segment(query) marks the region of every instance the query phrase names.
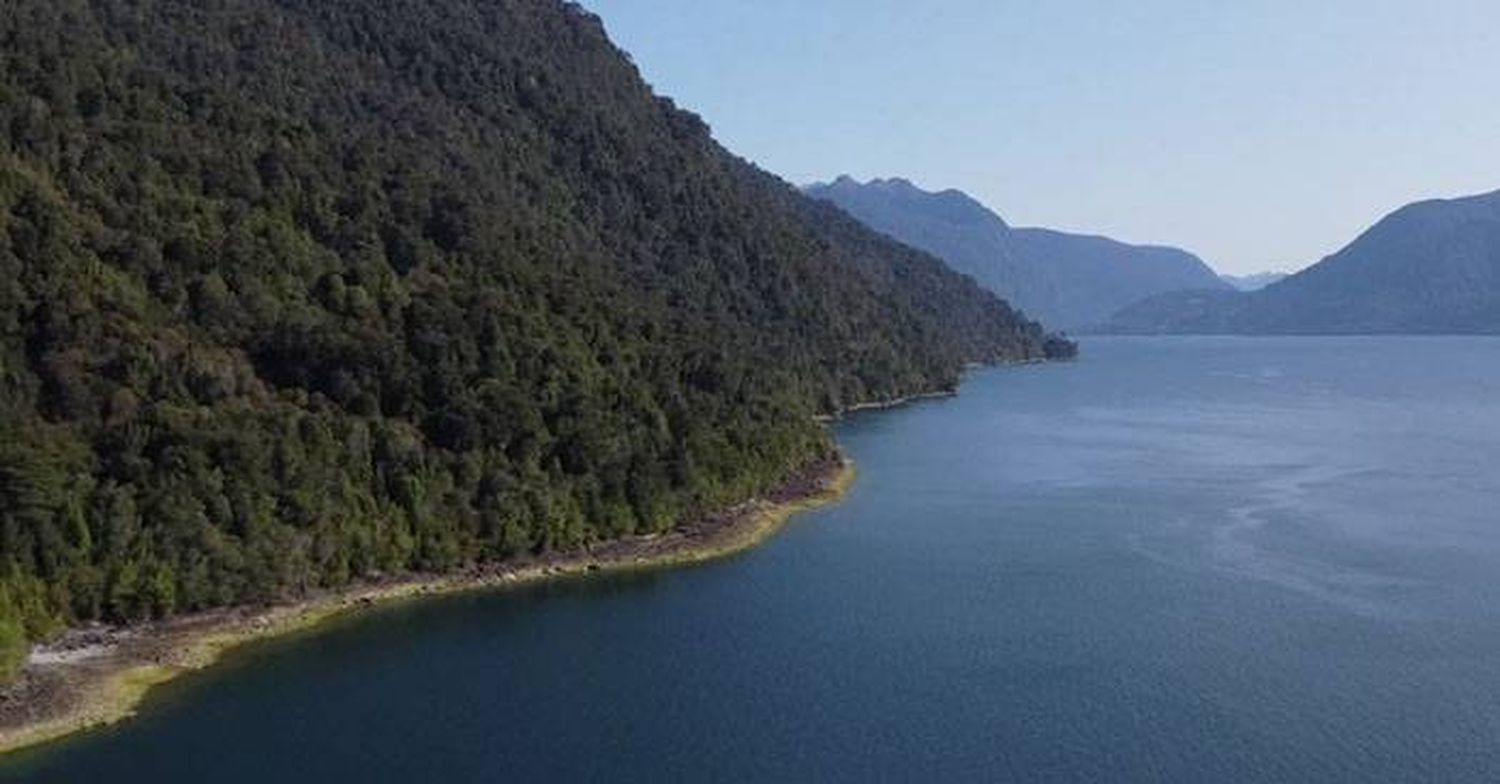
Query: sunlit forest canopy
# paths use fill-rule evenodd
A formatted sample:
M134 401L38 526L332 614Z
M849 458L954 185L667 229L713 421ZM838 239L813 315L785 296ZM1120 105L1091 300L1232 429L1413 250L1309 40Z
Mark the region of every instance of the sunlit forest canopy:
M25 643L83 619L128 621L241 602L261 602L383 574L437 570L655 530L762 492L833 449L815 416L857 402L953 386L966 362L1035 358L1071 348L933 259L876 235L719 148L701 119L653 93L591 15L563 2L452 0L9 0L0 19L0 658L14 666Z

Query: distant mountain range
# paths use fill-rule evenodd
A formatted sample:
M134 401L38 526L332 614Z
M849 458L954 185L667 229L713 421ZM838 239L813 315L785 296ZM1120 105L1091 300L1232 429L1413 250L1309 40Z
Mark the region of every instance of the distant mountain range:
M1221 274L1221 279L1235 289L1242 291L1255 291L1281 281L1288 277L1290 273L1276 272L1261 272L1240 276Z
M1413 203L1388 215L1339 252L1298 273L1258 291L1242 293L1221 290L1160 294L1124 309L1105 325L1104 331L1127 333L1331 334L1386 333L1500 333L1500 195L1500 191L1471 197Z
M906 244L933 253L1051 328L1077 330L1101 323L1123 307L1152 295L1178 290L1231 289L1200 258L1178 248L1130 245L1104 237L1079 235L1044 229L1010 227L1001 217L961 191L928 192L903 179L875 179L863 184L846 176L829 183L814 184L803 189L808 195L833 203L867 225Z

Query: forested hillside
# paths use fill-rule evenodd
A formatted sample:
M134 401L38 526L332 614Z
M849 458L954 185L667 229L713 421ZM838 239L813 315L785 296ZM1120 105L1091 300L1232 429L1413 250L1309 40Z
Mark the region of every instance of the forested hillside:
M592 15L554 0L7 0L0 22L0 656L12 666L29 640L83 619L133 620L232 603L263 601L380 574L432 570L666 528L682 518L752 496L832 449L813 416L856 401L953 386L964 362L1030 358L1070 349L940 262L873 234L718 148L703 121L651 92Z

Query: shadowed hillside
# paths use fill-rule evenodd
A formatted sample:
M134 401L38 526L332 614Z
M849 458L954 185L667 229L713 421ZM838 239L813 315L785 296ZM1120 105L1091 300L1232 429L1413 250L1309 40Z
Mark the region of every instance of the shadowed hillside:
M1331 334L1392 333L1500 333L1500 192L1464 198L1426 201L1405 206L1378 222L1344 249L1299 273L1253 293L1208 298L1199 294L1164 295L1121 311L1108 324L1109 331L1156 333Z
M835 203L874 229L935 254L1049 327L1074 330L1098 324L1126 305L1161 292L1191 289L1228 288L1198 257L1177 248L1129 245L1104 237L1080 235L1037 228L1016 228L961 191L925 192L903 179L877 180L862 184L844 176L834 182L805 188L809 195Z

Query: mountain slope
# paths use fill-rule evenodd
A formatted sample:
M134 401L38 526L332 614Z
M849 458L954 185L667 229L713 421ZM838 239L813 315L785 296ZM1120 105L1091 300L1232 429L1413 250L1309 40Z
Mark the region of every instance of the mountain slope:
M13 0L0 17L0 426L0 664L13 664L22 641L82 619L127 620L274 597L410 569L437 570L662 528L765 490L832 448L813 416L854 402L952 386L965 362L1033 358L1070 349L940 262L870 232L720 149L701 120L653 94L592 15L556 0L210 0Z
M1000 217L960 191L926 192L902 179L874 180L862 184L843 176L832 183L809 186L805 193L834 203L874 229L936 255L1032 316L1054 328L1079 329L1101 322L1126 304L1164 291L1221 287L1225 286L1198 257L1174 248L1130 245L1102 237L1077 235L1043 229L1009 227Z
M1219 276L1233 288L1240 291L1255 291L1276 283L1289 277L1289 273L1277 272L1259 272L1240 276L1224 274Z
M1342 250L1303 271L1257 292L1222 299L1210 307L1167 296L1122 311L1109 323L1112 331L1141 332L1212 332L1258 334L1455 333L1500 333L1500 192L1464 198L1426 201L1408 205L1385 217Z

